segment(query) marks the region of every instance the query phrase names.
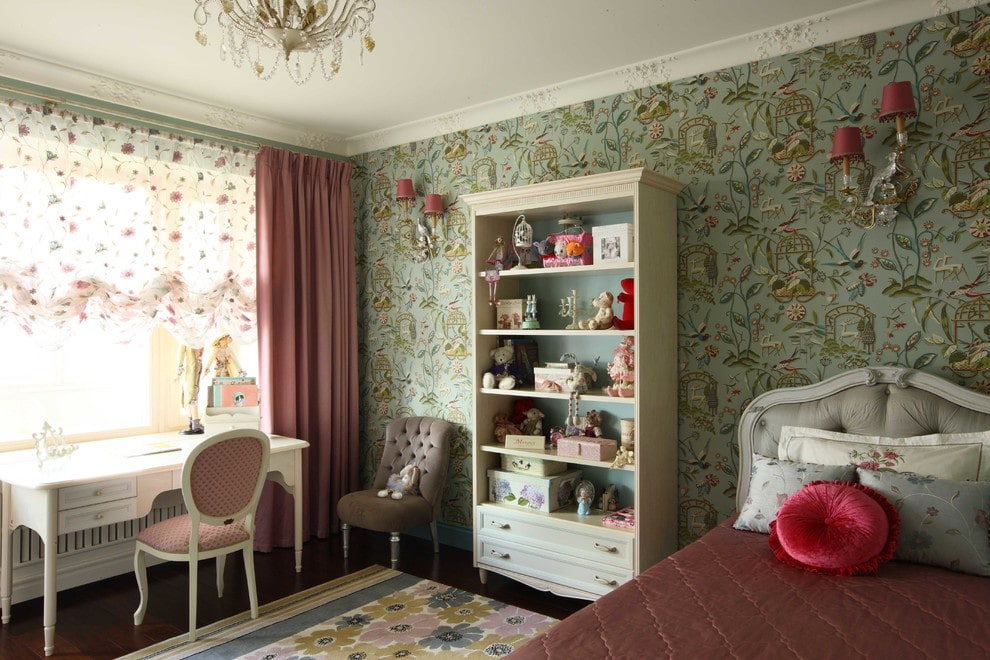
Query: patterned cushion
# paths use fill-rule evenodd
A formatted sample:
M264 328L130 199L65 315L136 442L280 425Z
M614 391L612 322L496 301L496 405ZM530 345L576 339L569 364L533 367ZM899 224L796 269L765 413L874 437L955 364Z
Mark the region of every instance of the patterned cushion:
M847 442L898 447L914 447L940 445L981 444L981 456L979 464L978 480L990 480L990 431L958 433L938 433L914 436L890 436L863 435L803 427L785 426L781 427L778 456L783 458L785 449L793 440L800 438L815 438ZM899 471L920 471L895 468ZM960 478L943 476L939 478ZM862 466L870 470L870 466Z
M926 476L865 470L861 468L857 471L861 482L884 495L899 512L901 520L899 541L894 558L920 563L941 566L957 571L979 575L990 575L990 545L988 541L988 512L990 508L990 482L944 480Z
M855 481L856 477L854 466L827 466L790 462L754 454L750 480L749 495L733 527L739 529L770 534L769 523L776 518L777 512L786 499L806 484L815 481Z
M138 534L137 540L161 552L174 553L188 553L191 528L190 516L186 514L162 521L146 528ZM199 527L199 551L207 551L235 544L247 540L249 536L244 526L244 520L239 520L231 524L214 526L201 523Z

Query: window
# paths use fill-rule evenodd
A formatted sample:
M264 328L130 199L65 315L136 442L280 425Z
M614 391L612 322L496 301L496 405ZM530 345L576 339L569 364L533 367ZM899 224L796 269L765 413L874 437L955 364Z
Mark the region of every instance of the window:
M94 324L83 324L65 344L54 350L41 347L19 328L0 324L0 343L4 348L3 368L0 372L0 419L4 420L0 449L30 447L32 434L38 432L46 421L56 428L61 427L67 440L81 440L177 430L188 425L188 416L179 406L179 393L176 377L178 342L167 332L159 327L150 335L125 344L115 343ZM235 347L242 367L248 374L257 375L257 344ZM210 377L204 373L199 401L201 411L207 406L206 391Z

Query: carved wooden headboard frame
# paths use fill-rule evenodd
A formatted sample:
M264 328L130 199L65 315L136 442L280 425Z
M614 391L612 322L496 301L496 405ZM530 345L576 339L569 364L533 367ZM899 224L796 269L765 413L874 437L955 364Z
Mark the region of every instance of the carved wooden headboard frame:
M811 385L773 390L755 397L740 418L738 433L740 453L736 505L738 511L747 497L753 452L776 458L781 426L786 425L808 427L866 435L902 437L940 433L961 433L990 430L990 396L984 395L928 373L897 367L877 367L851 370Z

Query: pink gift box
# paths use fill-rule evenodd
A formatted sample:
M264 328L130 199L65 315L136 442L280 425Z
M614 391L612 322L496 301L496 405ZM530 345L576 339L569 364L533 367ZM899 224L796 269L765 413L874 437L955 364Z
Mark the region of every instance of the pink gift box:
M568 436L559 439L557 445L557 455L583 458L591 460L610 461L616 457L618 441L610 439L579 436Z

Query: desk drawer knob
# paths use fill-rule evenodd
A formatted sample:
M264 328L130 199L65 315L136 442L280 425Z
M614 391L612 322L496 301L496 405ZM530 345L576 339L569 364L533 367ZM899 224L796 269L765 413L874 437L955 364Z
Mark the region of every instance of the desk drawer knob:
M100 513L95 515L95 519L100 520L104 518L104 514L102 513Z
M490 551L490 554L500 559L507 560L510 558L510 554L506 553L499 552L494 549Z
M612 547L608 546L595 542L594 546L597 550L608 553L614 553L618 552L618 547Z
M491 521L490 524L493 527L500 529L510 529L510 525L507 523L502 523L495 521Z
M103 496L105 493L104 489L100 489L96 491L95 495L98 496Z
M618 585L617 581L613 580L606 579L596 575L594 577L595 581L606 586L610 586L613 587Z

